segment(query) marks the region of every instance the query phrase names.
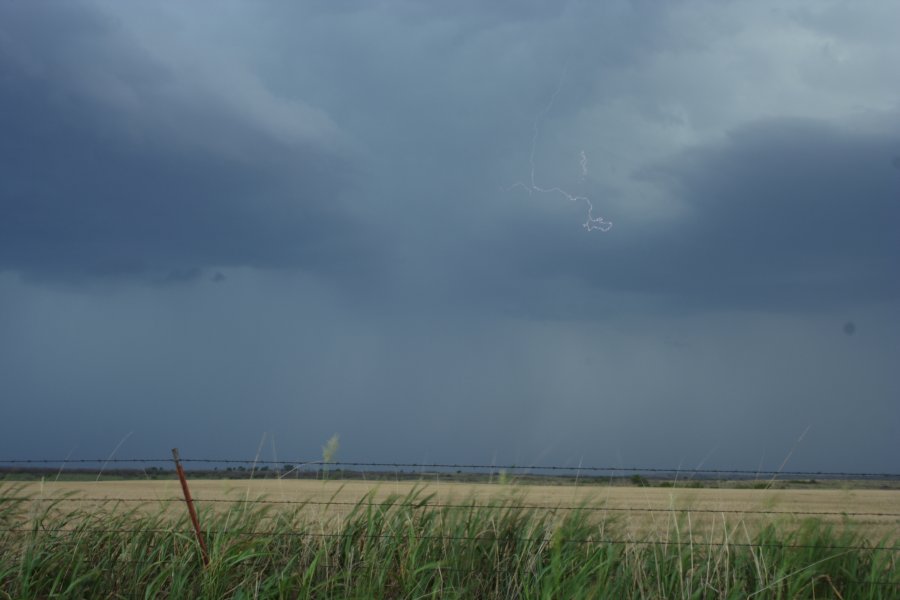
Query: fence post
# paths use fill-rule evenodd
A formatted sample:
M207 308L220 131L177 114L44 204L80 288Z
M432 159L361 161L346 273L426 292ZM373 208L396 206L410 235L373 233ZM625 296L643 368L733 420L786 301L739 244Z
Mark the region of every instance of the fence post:
M204 566L208 566L210 561L206 544L201 530L199 521L190 492L184 471L180 459L178 448L173 448L172 453L176 468L191 521L193 525L196 537L200 545Z

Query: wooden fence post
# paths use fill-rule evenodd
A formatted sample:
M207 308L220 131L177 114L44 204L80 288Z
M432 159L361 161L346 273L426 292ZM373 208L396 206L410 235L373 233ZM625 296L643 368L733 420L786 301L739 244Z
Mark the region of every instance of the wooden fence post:
M201 549L204 566L208 566L210 561L207 547L201 530L199 521L190 492L184 471L180 459L178 448L173 448L172 453L176 468L191 521L193 525L196 537L199 543Z

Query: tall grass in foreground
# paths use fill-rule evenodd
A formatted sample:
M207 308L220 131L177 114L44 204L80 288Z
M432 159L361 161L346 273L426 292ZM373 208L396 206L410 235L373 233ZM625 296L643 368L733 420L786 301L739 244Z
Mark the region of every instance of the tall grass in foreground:
M460 509L423 506L430 498L417 493L373 504L366 498L345 515L327 517L307 506L284 512L257 503L239 504L222 511L200 511L211 554L211 566L203 568L188 522L163 508L126 511L112 503L88 510L66 510L65 503L0 500L0 597L14 598L552 598L899 598L900 590L896 551L874 547L847 527L833 527L811 520L785 531L772 526L753 533L735 525L724 544L691 536L688 522L681 522L674 537L623 540L624 530L585 511L554 512L518 508L506 501ZM0 489L4 498L18 495Z

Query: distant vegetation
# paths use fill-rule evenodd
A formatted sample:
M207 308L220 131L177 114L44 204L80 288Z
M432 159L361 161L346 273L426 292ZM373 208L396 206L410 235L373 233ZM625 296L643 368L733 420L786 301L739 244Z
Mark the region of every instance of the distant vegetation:
M418 493L373 504L369 497L346 513L333 513L326 519L303 507L288 511L250 502L201 513L212 562L204 568L189 523L164 509L124 511L113 503L85 510L67 510L64 503L11 500L22 492L6 485L0 501L0 597L25 599L57 597L152 598L827 598L883 599L900 597L900 572L895 549L880 549L848 528L807 520L791 531L770 526L752 534L736 527L724 542L691 535L691 522L683 520L675 530L641 539L630 538L615 520L601 519L585 511L555 512L513 506L506 501L457 509L424 506L430 498Z
M900 489L900 479L878 479L874 478L844 479L837 478L800 480L774 479L760 480L749 478L722 479L717 477L692 476L675 479L658 475L645 475L641 474L605 476L513 473L502 470L494 472L398 470L352 470L330 467L327 461L321 465L300 467L290 464L280 465L276 468L268 465L227 467L211 469L196 469L188 471L190 479L240 480L245 479L315 479L385 481L439 481L469 483L492 483L526 485L595 486L618 486L739 489L808 489L811 485L818 488L861 489ZM96 481L98 473L95 469L81 469L20 468L0 467L0 481ZM174 469L151 467L144 469L106 469L100 478L105 481L124 480L163 480L176 478Z

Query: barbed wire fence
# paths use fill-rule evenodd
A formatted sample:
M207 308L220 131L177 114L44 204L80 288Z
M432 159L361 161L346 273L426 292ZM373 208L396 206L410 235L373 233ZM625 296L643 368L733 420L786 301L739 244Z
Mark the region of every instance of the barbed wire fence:
M730 475L741 481L755 481L764 476L770 483L780 477L808 477L862 481L900 482L900 473L809 470L782 470L703 468L696 469L647 467L491 464L473 463L331 461L315 460L277 460L209 458L180 458L178 462L207 466L200 474L209 474L209 465L251 465L251 471L276 465L279 469L270 473L260 471L260 476L274 475L278 480L287 478L284 473L312 469L308 474L317 474L319 470L329 470L332 474L345 475L345 466L354 469L351 475L402 473L406 475L461 475L496 476L514 472L549 477L593 473L598 478L638 476L650 474L662 477L703 475L712 481ZM508 504L504 508L526 510L667 513L693 513L835 517L863 517L900 518L900 511L845 511L703 508L689 507L603 506L522 503ZM171 465L172 459L155 458L33 459L0 459L0 470L16 472L44 472L52 471L61 474L68 465L103 464L99 471L79 469L76 474L97 473L99 477L108 464L129 465L127 472L133 476L147 475L148 467L137 468L133 465L149 465L151 474L175 474L176 470L167 471L155 465ZM220 498L193 498L205 504L261 504L295 506L359 506L361 501L279 500L262 497L250 499ZM128 504L171 503L183 502L184 498L84 497L53 497L54 502L81 503L111 502ZM496 506L490 504L434 502L393 504L405 508L442 509L475 509ZM27 496L0 496L0 501L27 501L33 499Z
M727 515L749 515L831 517L851 518L860 517L889 518L900 518L900 512L830 511L791 509L792 510L677 507L658 508L639 506L578 505L515 503L506 502L500 503L396 502L389 505L396 508L431 509L451 509L472 510L498 508L518 510L570 511L593 512L659 513L667 514L680 513ZM380 507L383 503L370 501L312 500L296 500L272 499L264 497L244 499L234 498L214 498L194 497L193 501L205 504L242 504L279 505L301 507L315 506L326 507ZM22 502L37 501L58 503L113 504L164 504L185 502L183 498L167 497L160 498L146 497L141 498L108 496L98 497L68 497L0 496L0 502Z
M309 460L278 460L211 458L182 458L181 462L186 464L219 466L232 465L272 466L298 468L351 468L363 471L410 469L417 474L426 470L445 471L472 471L481 474L498 474L504 472L522 472L536 474L562 474L593 473L600 477L620 474L693 475L756 477L814 477L835 479L868 480L874 479L900 481L900 473L882 472L808 470L774 470L735 468L670 468L631 466L612 466L491 464L479 463L339 461ZM113 458L71 459L0 459L0 467L23 465L52 465L63 468L69 465L96 464L137 465L171 465L172 458Z
M327 470L334 476L348 473L352 475L450 475L497 476L512 473L524 476L559 477L624 478L638 476L690 479L699 475L708 480L729 479L752 482L764 477L769 484L783 477L837 480L900 482L900 473L809 470L783 470L703 468L690 469L650 467L490 464L463 462L405 462L183 458L179 462L194 466L193 474L223 473L218 468L250 467L251 475L286 477L286 473L316 473ZM473 510L499 508L511 510L576 511L612 513L680 513L703 514L883 519L900 519L900 511L848 511L705 508L552 504L504 501L495 503L424 501L420 502L391 502L388 507L428 510ZM378 507L386 504L364 499L357 501L300 499L242 498L190 498L186 497L36 497L20 494L0 495L0 502L36 502L139 505L155 503L173 504L187 501L210 505L222 504L229 505L254 504L293 507ZM98 479L111 464L116 474L143 475L175 474L171 459L157 458L36 459L20 458L0 459L0 470L8 473L35 472L40 474L57 473L57 478L66 468L76 467L75 474L97 473ZM584 545L616 545L770 548L787 551L814 549L838 551L857 551L900 552L900 545L822 545L752 542L643 539L606 537L590 537L581 539L563 539L560 543ZM173 529L121 528L41 528L21 527L0 527L0 532L26 535L83 533L120 534L138 533L175 534ZM323 538L341 539L346 533L336 532L204 529L201 535L212 536ZM451 536L427 535L418 539L449 542L460 541L490 543L510 540L481 535ZM846 581L852 585L899 586L897 581ZM520 543L550 543L550 538L515 538ZM370 539L388 538L395 535L366 533L363 537ZM85 469L85 465L100 465L98 469ZM58 539L53 543L66 543L66 539ZM461 570L450 566L445 570Z

